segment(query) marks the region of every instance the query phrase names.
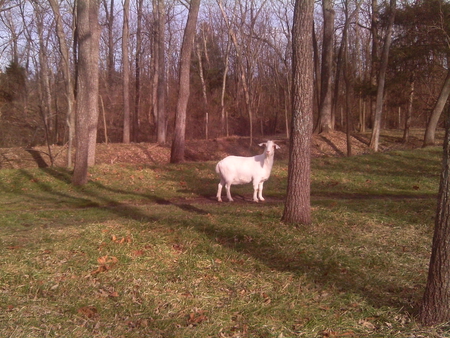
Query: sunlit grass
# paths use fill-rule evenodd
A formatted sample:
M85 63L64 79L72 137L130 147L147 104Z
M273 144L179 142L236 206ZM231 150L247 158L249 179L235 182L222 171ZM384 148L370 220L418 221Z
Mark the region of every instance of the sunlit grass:
M0 239L3 250L0 256L0 336L11 337L445 337L446 333L438 328L423 328L414 320L426 278L441 161L439 148L422 150L369 155L349 158L323 158L314 160L312 168L312 193L313 225L306 227L291 227L280 222L286 185L287 162L276 161L271 179L265 184L266 203L252 203L252 186L232 187L236 203L217 203L214 198L218 181L212 163L191 163L176 165L103 165L92 168L89 185L74 188L70 183L70 173L63 169L0 170Z

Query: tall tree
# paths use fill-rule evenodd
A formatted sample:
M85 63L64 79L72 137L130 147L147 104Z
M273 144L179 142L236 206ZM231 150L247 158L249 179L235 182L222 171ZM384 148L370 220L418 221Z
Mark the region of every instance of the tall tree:
M129 79L130 75L130 67L128 47L129 41L129 22L130 0L125 0L123 8L123 20L122 43L122 48L123 80L123 111L124 115L123 124L123 143L130 143L130 97L129 93L130 87L130 83Z
M43 121L45 133L46 137L45 137L47 145L54 143L53 135L54 127L54 120L52 117L51 110L52 94L50 86L50 71L48 65L48 38L44 38L44 11L43 4L33 3L36 22L36 27L38 35L39 54L39 67L40 71L39 78L39 84L38 88L40 99L39 108ZM26 32L27 38L31 40L31 34L27 27ZM50 158L52 162L53 160L50 152Z
M323 14L324 21L323 26L323 39L322 54L321 75L319 111L319 122L317 126L317 132L321 133L322 132L326 133L334 129L332 122L332 72L333 60L334 38L334 23L335 13L333 7L332 0L322 0Z
M179 88L177 105L176 109L175 128L171 152L171 163L184 162L185 148L186 111L190 92L190 69L191 57L196 29L197 20L200 4L200 0L191 0L190 3L189 13L185 29L180 59L179 76Z
M436 102L432 111L431 116L427 125L424 138L423 147L435 145L435 133L438 123L439 119L447 101L449 97L450 93L450 69L449 69L445 80L438 98Z
M293 67L292 96L292 117L288 175L288 184L285 207L282 219L285 223L299 224L309 224L311 220L310 193L310 166L311 138L313 123L313 62L312 37L314 0L296 0L295 4L292 34L292 47L293 51L292 60Z
M132 129L131 138L133 142L138 142L139 126L139 117L141 101L141 72L142 42L143 36L142 31L143 9L143 0L136 0L137 12L137 17L136 42L135 65L135 100L134 113L132 116L131 121Z
M446 132L444 144L443 160L438 199L438 205L435 220L435 225L430 262L429 267L428 278L420 310L420 320L425 325L435 325L450 322L450 179L450 132L450 109L447 118Z
M98 16L99 4L98 0L77 0L77 22L78 42L77 85L76 128L77 132L76 139L76 150L74 171L72 181L76 185L82 185L87 183L87 179L88 167L95 164L95 156L97 132L98 112L98 97L99 89L98 85L99 69L98 63L99 57L99 43L100 29L98 21Z
M107 37L107 47L108 51L107 58L107 88L113 85L113 80L115 68L114 63L114 51L115 47L114 34L114 21L115 17L114 8L115 0L111 0L108 7L108 0L103 0L104 9L106 16L107 21L106 26L108 39Z
M156 92L157 96L156 105L157 113L155 114L157 117L157 142L160 144L165 144L167 140L167 124L166 101L166 83L165 38L165 29L166 17L164 0L154 0L153 5L155 9L156 5L155 15L156 13L156 26L155 49L157 52L157 60L155 66L155 76L157 76L157 85Z
M67 102L66 123L68 127L68 138L67 161L67 167L72 167L72 151L75 132L75 119L74 108L75 100L72 76L70 69L70 63L69 48L66 42L66 35L64 31L63 23L59 6L56 0L49 0L55 18L56 26L56 34L57 32L59 50L61 55L61 65L64 82L65 91L65 95Z
M388 25L382 52L380 70L379 68L378 78L377 91L375 112L373 122L373 126L371 138L370 142L370 146L374 151L378 151L379 143L379 138L381 126L381 121L383 108L384 98L384 94L386 75L388 64L389 52L392 39L392 31L395 17L396 9L396 0L390 0Z

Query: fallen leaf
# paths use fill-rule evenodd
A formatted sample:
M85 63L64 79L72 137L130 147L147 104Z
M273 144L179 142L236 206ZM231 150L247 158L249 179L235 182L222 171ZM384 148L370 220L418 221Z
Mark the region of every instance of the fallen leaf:
M92 306L86 306L78 309L78 314L84 317L88 318L92 318L97 316L98 314L98 312L96 308Z
M141 256L145 254L145 251L143 250L135 250L132 252L133 256Z
M100 265L97 269L92 271L91 274L91 275L95 275L101 273L101 272L105 272L109 270L109 267L108 267L104 265Z
M99 273L109 271L117 262L118 264L118 259L114 256L110 256L106 255L98 258L97 261L99 263L99 267L95 270L91 272L91 275L94 275Z
M193 312L189 314L188 319L188 325L194 325L194 326L199 324L208 319L207 318L206 316L205 316L203 311L198 311L200 312Z
M19 245L18 245L16 246L8 246L7 249L12 250L20 249L24 247Z
M365 328L370 330L374 330L376 328L374 324L366 320L361 320L357 323L359 324Z
M130 236L119 238L115 235L112 235L111 238L112 241L119 244L128 243L132 243L132 240Z
M179 244L173 244L173 248L176 252L180 253L184 251L184 249L183 245Z

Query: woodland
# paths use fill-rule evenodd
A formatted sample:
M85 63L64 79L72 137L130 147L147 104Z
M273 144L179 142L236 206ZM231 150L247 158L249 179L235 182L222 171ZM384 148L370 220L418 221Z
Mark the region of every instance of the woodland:
M425 130L422 147L436 145L435 135L450 94L450 2L443 0L368 1L364 0L321 1L305 0L203 0L122 0L78 0L72 1L0 0L0 147L24 147L30 150L37 146L47 145L52 160L51 145L67 145L67 168L72 168L72 152L75 147L74 171L65 170L75 187L92 182L88 167L94 169L97 143L154 143L160 146L171 146L170 163L175 164L185 162L185 140L203 139L212 141L224 136L246 136L251 147L256 139L282 134L289 142L289 156L282 223L290 225L311 225L311 134L328 135L338 131L346 135L346 155L352 155L352 137L356 133L370 133L369 147L376 153L380 150L380 130L394 129L403 131L402 142L408 142L413 128ZM446 124L443 162L428 279L419 313L420 322L428 326L450 322L450 256L448 216L450 208L450 124Z
M448 69L450 18L450 4L442 0L410 1L325 0L315 3L313 40L314 60L314 129L317 133L339 130L349 134L371 130L376 134L381 129L402 129L405 142L412 127L425 128L424 145L434 144L434 132L442 122L441 115L450 90L450 73ZM208 139L233 135L255 137L278 134L288 135L291 121L292 27L294 3L288 0L203 0L200 6L190 64L190 92L186 117L186 139ZM174 132L175 116L179 87L181 48L190 3L179 0L128 1L102 0L99 4L98 18L100 26L99 63L99 109L97 143L155 142L170 145ZM0 2L0 147L29 147L48 144L66 145L75 134L73 117L78 56L75 3L69 0L60 1L4 0ZM377 151L377 140L372 137L371 147ZM383 57L386 62L383 73Z

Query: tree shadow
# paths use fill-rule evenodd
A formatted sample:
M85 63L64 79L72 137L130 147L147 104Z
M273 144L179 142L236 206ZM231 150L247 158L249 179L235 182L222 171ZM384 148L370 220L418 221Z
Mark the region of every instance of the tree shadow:
M340 156L344 156L345 154L329 139L323 135L320 135L320 138L326 143Z
M40 169L41 168L45 168L49 167L48 165L42 156L40 151L39 151L32 149L25 149L32 157Z
M412 291L403 287L401 281L389 279L385 272L378 270L369 271L361 269L352 270L341 266L338 256L329 255L325 257L318 257L302 247L301 241L297 239L299 250L295 255L283 249L283 245L268 240L263 231L257 232L242 226L231 227L227 224L213 222L207 217L200 217L210 214L226 219L226 215L230 212L229 208L212 208L207 205L213 202L219 204L211 198L204 198L203 202L197 200L193 203L182 199L174 200L169 200L154 194L133 192L129 190L115 189L96 181L89 183L90 187L76 188L79 195L57 191L44 181L36 182L40 189L48 193L47 202L55 202L55 206L60 198L66 199L68 204L76 208L80 207L106 209L111 215L134 220L140 222L158 222L160 218L138 206L114 198L115 194L134 195L142 199L141 204L155 204L163 206L174 206L189 214L200 216L195 223L182 217L167 215L171 223L175 226L192 228L199 233L206 235L213 244L217 244L241 254L250 256L262 263L270 269L283 272L290 272L298 276L304 276L310 282L323 288L327 288L331 286L340 291L358 294L376 307L391 306L407 312L414 311L414 304L417 299L411 298ZM71 181L70 172L45 167L44 172L62 182L69 185ZM345 257L352 262L352 266L365 266L372 263L359 256L349 257ZM331 199L336 198L341 199L350 198L359 199L363 198L370 199L374 196L349 195L327 196ZM33 191L22 191L23 196L35 199L38 204L42 196L33 195ZM255 208L262 210L267 206L267 202L259 203L249 202ZM245 218L246 208L236 208L234 217L239 217L239 213ZM238 198L234 205L241 205L246 202L244 198ZM32 180L33 176L28 172L23 169L22 174ZM269 203L282 203L282 200L269 201ZM299 232L308 233L307 229L298 229ZM417 198L429 198L428 195ZM309 233L310 237L318 234ZM331 249L323 247L324 251ZM205 181L212 182L211 178Z
M296 255L283 250L283 246L279 243L274 243L267 240L263 232L258 234L244 227L234 227L231 231L229 225L222 226L205 221L196 223L195 230L207 236L211 241L237 253L249 256L263 264L273 271L288 272L300 277L305 277L311 283L323 289L332 288L338 292L347 292L357 294L375 307L395 307L402 312L415 313L420 292L418 286L416 292L404 287L401 280L392 280L381 267L376 267L371 274L369 270L348 268L342 265L339 257L329 254L322 258L307 250L299 243L299 248ZM345 257L352 262L351 266L366 266L373 263L360 257ZM178 225L183 225L182 221L178 220ZM328 252L331 248L324 248ZM191 222L188 227L193 227ZM297 230L302 233L302 228Z

